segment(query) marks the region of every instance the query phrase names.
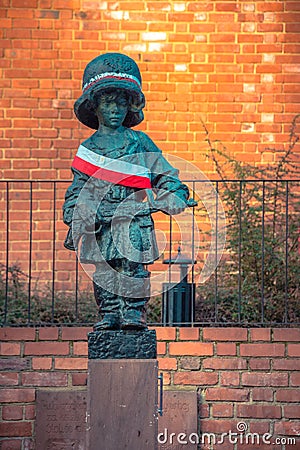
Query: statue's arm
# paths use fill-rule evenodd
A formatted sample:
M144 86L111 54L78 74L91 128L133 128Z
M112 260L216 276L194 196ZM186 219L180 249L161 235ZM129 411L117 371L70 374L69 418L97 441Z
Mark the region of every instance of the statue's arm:
M141 133L141 137L147 157L148 167L151 166L152 186L156 195L155 203L158 209L162 210L170 214L177 214L183 211L188 206L194 206L189 204L189 189L179 178L179 171L170 164L164 157L161 151L146 134Z
M181 182L178 176L178 171L167 162L162 155L157 165L161 169L156 171L156 175L152 184L156 194L156 198L155 202L159 209L171 215L178 214L184 210L188 206L189 190L185 184Z
M81 172L76 169L72 168L73 178L72 184L68 188L65 195L65 201L63 205L63 220L66 225L71 226L74 208L75 206L81 191L83 187L89 178L88 176Z

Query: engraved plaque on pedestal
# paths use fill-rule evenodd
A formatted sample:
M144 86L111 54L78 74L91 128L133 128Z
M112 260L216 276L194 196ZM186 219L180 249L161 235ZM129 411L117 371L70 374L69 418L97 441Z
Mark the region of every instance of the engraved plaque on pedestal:
M43 450L85 450L86 432L86 399L87 395L86 391L41 391L37 390L36 413L36 448Z
M163 416L159 416L158 423L158 450L196 450L198 447L196 443L198 436L198 419L197 396L197 392L193 391L170 391L163 391Z

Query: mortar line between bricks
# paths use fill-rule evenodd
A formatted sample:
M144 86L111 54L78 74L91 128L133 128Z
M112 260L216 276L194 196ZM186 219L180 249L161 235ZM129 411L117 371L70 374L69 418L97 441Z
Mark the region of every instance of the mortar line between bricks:
M248 357L246 357L246 363L247 361L246 367L248 372L251 371L250 362L250 358Z
M73 387L72 382L72 374L69 372L71 371L69 371L67 379L67 386L68 388L72 388Z
M199 330L199 342L203 342L203 328L202 326Z

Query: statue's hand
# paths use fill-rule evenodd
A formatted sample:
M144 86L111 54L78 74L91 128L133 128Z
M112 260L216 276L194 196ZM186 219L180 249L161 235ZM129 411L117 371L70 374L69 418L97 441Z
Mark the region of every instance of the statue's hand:
M189 207L194 207L198 205L198 202L192 198L191 198L187 200L186 205Z
M166 212L171 215L175 215L179 214L185 210L185 204L184 206L180 204L180 205L173 204L175 205L170 205L166 208Z
M175 215L179 214L184 211L187 207L194 207L198 205L198 201L197 203L194 199L189 199L186 201L184 201L180 199L178 201L174 201L175 199L171 197L168 201L160 201L155 203L155 207L152 212L158 211L162 211L167 214L171 215Z
M161 211L169 215L174 215L179 214L185 210L186 206L183 202L165 201L158 201L156 202L155 202L153 206L154 206L151 210L152 214L154 212Z

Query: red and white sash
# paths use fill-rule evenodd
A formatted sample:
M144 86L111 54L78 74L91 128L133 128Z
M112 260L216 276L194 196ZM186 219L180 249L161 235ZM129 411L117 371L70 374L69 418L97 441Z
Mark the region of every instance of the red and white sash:
M151 188L150 170L145 167L140 165L127 162L121 159L112 159L98 154L81 145L80 145L72 164L72 167L90 176L110 182L115 184L119 184L124 186L144 189Z

